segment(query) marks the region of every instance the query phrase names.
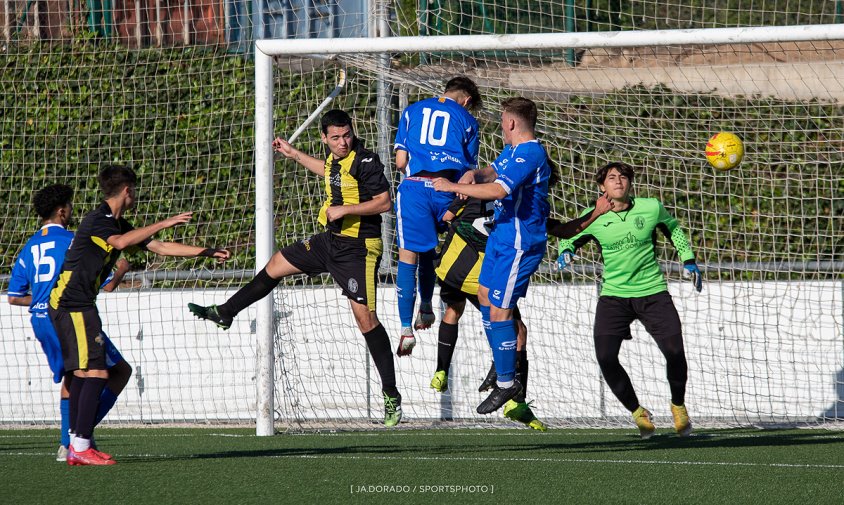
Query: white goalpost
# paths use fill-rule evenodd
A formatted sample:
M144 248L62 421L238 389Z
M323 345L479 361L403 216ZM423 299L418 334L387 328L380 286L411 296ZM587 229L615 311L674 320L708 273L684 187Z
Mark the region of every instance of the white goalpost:
M358 133L386 159L392 148L379 131L394 125L373 124L398 113L404 103L435 94L451 74L472 76L485 94L483 162L488 163L500 148L495 126L497 101L506 96L526 95L540 104L539 136L559 165L561 185L552 191L553 213L570 218L590 202L592 174L600 163L624 157L638 167L637 194L661 197L689 234L706 278L703 295L695 298L681 279L670 245L659 253L682 319L690 366L689 409L703 424L833 424L844 417L844 259L840 243L844 220L841 205L844 108L844 24L823 25L641 31L255 41L256 268L261 268L275 251L274 161L271 146L279 118L298 117L277 95L277 68L293 57L328 56L342 63L350 79L337 107L350 109ZM361 339L347 317L344 301L319 283L302 287L285 284L257 305L257 435L272 435L279 419L290 425L378 420L381 407ZM525 302L532 366L530 398L537 398L537 415L562 425L606 426L625 422L626 417L602 382L591 351L591 323L600 271L597 251L588 250L574 274L559 275L549 268L557 253L551 241L545 267L538 273ZM489 358L476 316L468 310L462 321L455 363L455 388L447 397L437 397L427 386L436 353L436 331L422 332L415 356L395 360L407 418L429 422L447 419L487 425L491 420L474 415L476 378L483 378ZM634 340L621 351L641 397L665 420L668 399L661 356L641 327L634 327ZM702 150L708 136L720 130L734 131L744 138L748 152L741 167L719 174L706 165ZM378 314L391 336L397 336L397 313L390 285L381 284ZM585 63L574 69L561 53L575 48ZM375 83L390 94L374 103L366 93ZM385 260L394 253L391 241L385 241Z

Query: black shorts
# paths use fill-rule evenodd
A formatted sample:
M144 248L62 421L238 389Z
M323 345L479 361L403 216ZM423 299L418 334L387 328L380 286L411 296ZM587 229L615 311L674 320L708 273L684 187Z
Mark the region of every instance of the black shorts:
M630 330L630 326L634 320L639 320L647 331L657 342L682 340L682 328L678 313L669 292L666 291L644 297L632 298L624 298L612 296L600 296L597 304L594 329L594 336L596 345L603 342L619 341L632 338Z
M102 323L96 308L91 308L78 311L71 311L49 308L48 311L61 346L65 371L70 372L77 370L107 370L106 353L106 341L102 332Z
M285 247L279 250L283 257L295 267L311 277L328 272L348 299L367 306L370 311L375 311L376 303L377 274L382 256L382 238L354 238L342 236L329 232L324 232Z

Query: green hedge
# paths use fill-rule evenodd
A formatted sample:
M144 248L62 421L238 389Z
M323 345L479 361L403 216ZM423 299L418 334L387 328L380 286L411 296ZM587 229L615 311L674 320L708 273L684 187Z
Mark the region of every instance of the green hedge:
M252 268L254 255L253 208L253 65L247 58L211 49L130 50L81 39L68 46L10 47L0 67L3 113L0 124L0 271L7 273L18 250L38 224L30 206L33 191L58 179L77 187L76 214L92 209L99 199L95 174L104 162L130 163L140 173L139 204L132 218L140 226L189 209L196 212L192 224L162 233L160 238L233 248L237 257L227 268ZM712 95L677 95L666 89L633 87L611 94L540 101L540 133L559 169L561 181L551 192L556 213L573 217L596 193L591 177L598 165L621 158L642 169L636 181L638 194L662 198L688 228L702 261L841 261L841 231L844 212L844 139L842 106L813 103L786 103L765 99L728 99ZM276 241L283 245L315 231L314 213L324 198L320 180L289 162L276 163ZM335 85L334 68L327 67L307 73L281 71L276 90L276 131L290 133ZM352 111L359 134L373 148L376 131L373 76L351 70L347 89L333 105ZM743 136L749 154L739 169L719 174L706 165L701 153L709 132L732 130ZM484 130L483 162L490 162L500 148L496 104L508 90L486 90L488 111L480 117ZM131 258L138 268L186 269L211 266L204 260L163 260L141 256ZM315 127L300 140L301 148L318 154L322 149Z

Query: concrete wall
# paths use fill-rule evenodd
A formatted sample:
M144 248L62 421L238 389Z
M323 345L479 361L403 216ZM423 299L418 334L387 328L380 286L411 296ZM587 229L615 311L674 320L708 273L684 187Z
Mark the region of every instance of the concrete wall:
M690 374L687 404L694 418L741 424L844 417L844 306L842 282L708 283L700 296L687 283L669 286L683 323ZM219 303L234 291L145 290L102 294L99 303L107 332L137 371L110 417L111 421L144 422L192 422L247 421L254 418L255 392L254 310L242 314L228 333L192 317L185 308L186 302ZM278 316L276 386L276 407L280 419L341 421L381 418L380 385L368 360L363 340L337 288L283 288L276 292ZM627 414L604 385L594 359L591 332L596 295L594 285L536 286L521 305L529 330L530 380L528 397L541 417L596 424L607 420L625 422ZM461 335L450 376L450 391L442 396L427 387L436 365L436 331L419 331L419 345L411 357L394 359L408 421L456 417L482 422L491 418L476 415L473 408L485 397L476 391L489 366L490 354L476 311L470 307L461 323ZM58 387L54 385L24 310L2 303L0 309L0 422L39 422L57 420ZM643 404L653 410L661 424L669 424L669 395L663 360L650 336L635 322L632 340L622 346L622 357ZM396 346L399 327L394 292L387 286L379 291L379 314Z

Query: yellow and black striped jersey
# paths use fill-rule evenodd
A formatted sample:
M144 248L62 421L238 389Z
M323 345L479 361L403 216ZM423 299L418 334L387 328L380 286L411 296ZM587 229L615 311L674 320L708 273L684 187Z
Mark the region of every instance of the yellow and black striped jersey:
M319 212L319 222L331 232L354 238L375 238L381 236L381 218L380 214L363 216L355 215L346 215L341 219L329 223L325 214L329 206L352 205L372 200L374 196L389 191L389 184L384 173L384 167L376 153L367 150L359 139L355 139L355 145L349 154L341 159L336 159L331 153L326 160L324 181L327 198Z
M484 201L474 198L463 200L457 197L449 209L455 216L450 225L449 231L445 241L442 246L436 270L437 277L443 282L471 295L477 295L479 274L490 229L494 212L494 201Z
M50 294L50 306L54 309L78 310L93 307L100 287L113 268L122 251L108 244L109 236L125 234L135 228L124 218L115 219L108 204L104 203L95 210L89 213L83 218L66 254L65 260L57 281ZM151 240L147 240L137 246L144 249Z

